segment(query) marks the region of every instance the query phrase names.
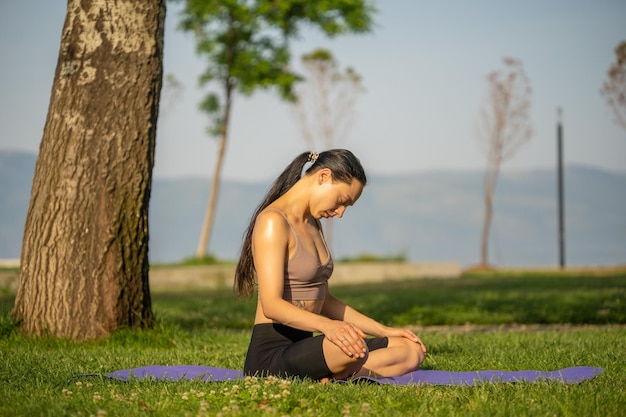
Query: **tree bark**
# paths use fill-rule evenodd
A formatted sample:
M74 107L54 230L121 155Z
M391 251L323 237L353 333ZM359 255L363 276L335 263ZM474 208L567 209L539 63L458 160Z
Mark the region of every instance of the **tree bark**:
M14 312L25 334L86 339L103 337L122 326L151 326L153 318L148 279L148 209L151 187L159 99L162 81L162 63L165 5L164 0L119 0L115 2L92 0L69 0L47 118L37 160L22 244L20 279Z

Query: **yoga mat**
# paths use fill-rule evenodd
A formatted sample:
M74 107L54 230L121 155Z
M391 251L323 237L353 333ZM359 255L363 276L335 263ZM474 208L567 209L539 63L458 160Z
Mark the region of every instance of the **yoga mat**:
M341 382L367 382L383 384L404 385L416 385L420 384L435 385L466 385L471 386L482 383L501 383L547 381L557 381L569 384L579 383L585 380L593 378L603 372L603 368L591 367L573 367L552 371L524 370L518 371L483 370L478 371L458 372L431 370L418 370L401 376L380 378L362 377L355 378L349 381L337 381ZM104 374L105 377L126 381L132 378L141 379L150 378L163 381L175 381L183 379L210 381L226 381L243 379L243 372L230 369L193 365L184 365L166 366L154 365L122 370Z

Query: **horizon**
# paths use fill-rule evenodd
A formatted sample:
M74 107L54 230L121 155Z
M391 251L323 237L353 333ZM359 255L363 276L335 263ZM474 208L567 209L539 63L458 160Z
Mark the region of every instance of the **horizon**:
M417 168L412 171L395 172L389 173L381 172L365 169L366 174L370 177L384 178L403 177L421 174L422 173L461 173L482 174L485 168L466 168L444 167L435 167L433 168ZM622 169L612 169L597 165L573 162L564 164L564 169L588 169L620 176L626 176L626 167ZM528 167L508 167L502 166L500 172L500 176L504 176L519 173L542 173L548 171L554 171L556 176L557 167L542 166ZM184 175L165 176L155 175L153 170L152 180L166 181L187 180L198 180L207 181L212 179L212 176L194 175ZM275 180L275 178L233 178L222 176L222 181L249 184L269 183ZM5 153L17 153L37 157L37 152L21 149L0 149L0 154Z

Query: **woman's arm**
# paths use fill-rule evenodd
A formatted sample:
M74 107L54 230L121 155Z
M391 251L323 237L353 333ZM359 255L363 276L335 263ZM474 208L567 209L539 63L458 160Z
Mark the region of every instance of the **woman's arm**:
M403 337L423 345L420 340L413 332L408 329L388 327L359 312L333 296L328 291L321 313L330 318L347 322L353 324L367 334L378 337L388 337L390 336Z
M385 328L382 324L359 312L327 292L327 295L322 310L322 314L332 319L350 322L358 327L367 334L378 337L383 337Z

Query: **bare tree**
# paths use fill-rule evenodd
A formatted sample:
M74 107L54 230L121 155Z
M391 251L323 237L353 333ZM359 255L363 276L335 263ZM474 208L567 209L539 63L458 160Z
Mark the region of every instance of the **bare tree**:
M357 99L364 91L361 77L353 68L348 67L343 71L339 68L339 64L330 51L320 48L302 56L302 62L306 79L295 87L296 99L293 103L297 122L301 129L302 135L310 150L335 148L345 139L355 117ZM325 220L327 241L332 243L332 219Z
M317 49L301 57L306 79L295 87L297 100L293 104L297 121L300 127L305 141L311 150L320 149L329 149L337 146L345 139L355 117L356 102L360 94L364 92L361 76L351 67L347 67L345 71L341 71L338 63L330 51L323 49Z
M158 108L162 79L162 64L165 0L120 0L113 2L90 0L69 0L68 4L47 118L37 160L23 238L20 277L14 312L25 334L88 339L106 336L118 327L151 326L153 318L148 279L148 208L151 186Z
M607 72L607 79L604 83L601 92L614 115L616 122L624 129L626 129L626 41L622 41L615 49L616 59Z
M487 158L487 164L484 175L483 184L484 202L485 208L480 251L480 267L485 268L489 267L488 258L488 245L493 214L494 194L501 166L504 161L512 157L519 148L532 137L532 129L529 116L531 93L530 82L526 75L521 61L510 58L503 58L504 69L492 72L488 76L489 93L482 108L479 129L479 139Z

